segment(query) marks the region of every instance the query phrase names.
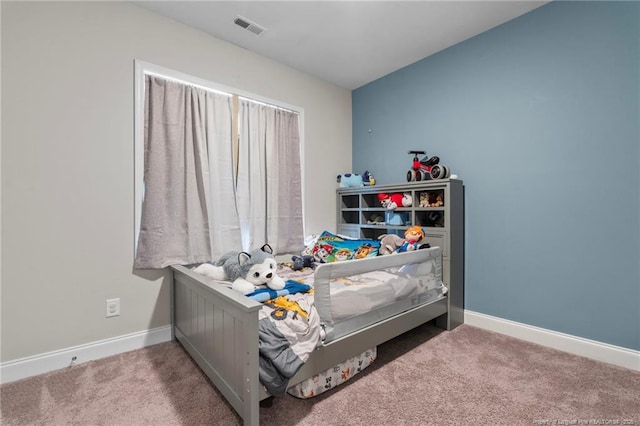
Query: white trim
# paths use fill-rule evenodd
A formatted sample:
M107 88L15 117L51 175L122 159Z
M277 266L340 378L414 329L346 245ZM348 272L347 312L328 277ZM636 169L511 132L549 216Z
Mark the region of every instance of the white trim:
M143 197L144 161L144 120L143 111L145 83L144 76L145 69L143 63L136 60L134 66L135 70L134 81L134 231L134 251L133 249L134 260L137 253L138 238L141 222L141 216Z
M11 361L0 364L0 384L6 383L68 367L89 361L103 358L161 343L171 341L171 325L129 334L99 341Z
M464 317L465 324L495 332L580 356L615 365L633 370L640 371L640 351L630 349L550 330L524 324L467 310L465 310Z

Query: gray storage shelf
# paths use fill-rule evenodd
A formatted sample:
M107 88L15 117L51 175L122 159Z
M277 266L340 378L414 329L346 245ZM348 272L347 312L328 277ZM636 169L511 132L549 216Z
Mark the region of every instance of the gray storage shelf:
M337 188L337 233L351 237L375 239L384 234L396 233L402 236L406 229L414 225L421 226L426 235L427 240L431 246L440 246L443 251L443 279L450 290L448 303L451 314L445 324L438 325L450 330L463 322L464 252L464 192L463 181L456 179L446 179L394 184L369 186L354 188ZM378 193L410 193L413 199L412 207L397 207L392 213L403 215L403 224L367 223L377 216L386 219L387 210L380 204L377 197ZM421 194L426 194L431 203L427 206L420 206Z

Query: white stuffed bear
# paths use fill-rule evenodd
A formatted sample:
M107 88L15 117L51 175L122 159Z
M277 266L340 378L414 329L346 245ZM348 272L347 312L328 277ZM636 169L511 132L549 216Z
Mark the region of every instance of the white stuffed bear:
M200 265L193 270L195 272L216 280L227 280L232 281L232 289L243 294L248 294L256 290L257 287L266 286L273 290L282 290L285 286L285 282L276 272L277 264L273 256L273 250L267 243L259 249L253 250L251 253L234 251L223 254L214 264L206 263Z

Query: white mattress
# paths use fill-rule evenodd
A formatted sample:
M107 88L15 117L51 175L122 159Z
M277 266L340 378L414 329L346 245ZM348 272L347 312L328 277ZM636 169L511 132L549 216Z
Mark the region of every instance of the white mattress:
M337 278L330 281L331 307L331 316L334 322L341 321L361 315L430 290L440 287L441 283L435 275L434 260L418 265L409 265L405 268L380 270L343 278ZM418 274L407 272L412 266L414 270L421 267L422 273Z

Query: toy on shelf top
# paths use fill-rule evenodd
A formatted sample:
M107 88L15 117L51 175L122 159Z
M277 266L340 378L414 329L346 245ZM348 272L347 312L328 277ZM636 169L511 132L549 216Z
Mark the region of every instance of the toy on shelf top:
M407 154L413 154L412 167L407 173L407 182L427 180L444 179L451 177L450 169L446 166L439 164L440 159L436 156L428 157L426 155L426 151L410 150ZM422 159L419 159L419 155L425 155Z
M339 183L339 187L343 188L352 187L361 187L366 186L375 185L375 178L369 171L365 171L362 175L352 173L348 173L337 175L337 182Z

